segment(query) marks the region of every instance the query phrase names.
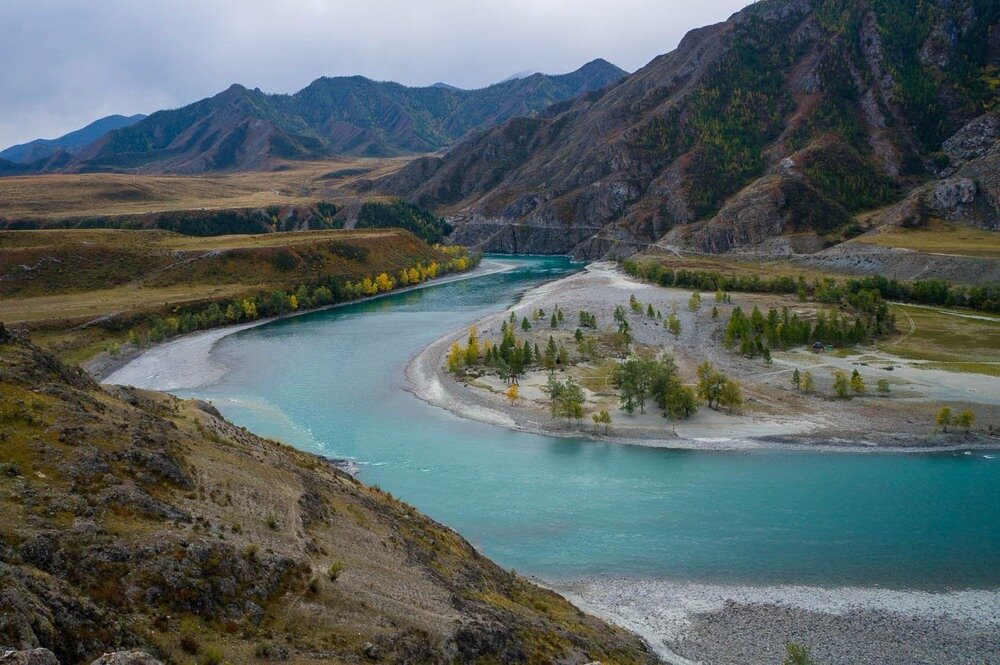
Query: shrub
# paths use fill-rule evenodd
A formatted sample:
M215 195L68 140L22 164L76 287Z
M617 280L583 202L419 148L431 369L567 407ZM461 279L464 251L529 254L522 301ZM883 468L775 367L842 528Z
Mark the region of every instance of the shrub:
M196 654L200 651L201 647L199 640L192 634L187 633L180 636L180 646L183 651L190 654Z
M338 561L330 564L328 571L328 576L331 581L336 581L344 570L344 564Z
M212 647L207 647L199 661L199 665L222 665L224 658L223 654L219 649Z

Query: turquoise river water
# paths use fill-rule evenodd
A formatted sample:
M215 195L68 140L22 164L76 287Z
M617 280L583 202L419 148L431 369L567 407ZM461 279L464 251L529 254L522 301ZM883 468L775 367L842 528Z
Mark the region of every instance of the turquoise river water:
M357 460L362 481L382 487L457 530L501 565L555 581L602 575L654 577L724 583L840 585L936 589L1000 587L1000 460L983 453L906 454L757 451L747 453L662 450L537 436L464 420L424 403L405 390L404 366L421 348L447 332L514 303L522 291L581 267L564 258L507 258L517 269L274 322L226 336L212 349L211 361L225 369L218 381L176 393L211 399L228 418L255 431L324 455Z

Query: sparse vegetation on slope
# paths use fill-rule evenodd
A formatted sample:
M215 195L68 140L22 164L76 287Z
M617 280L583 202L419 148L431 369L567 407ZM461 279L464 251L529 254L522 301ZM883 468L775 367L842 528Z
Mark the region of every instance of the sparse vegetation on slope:
M567 662L650 663L657 660L636 637L580 612L556 594L537 587L488 561L453 531L426 518L411 507L338 471L330 461L260 438L223 420L212 406L125 388L102 389L88 377L0 327L0 574L4 611L0 621L0 645L16 648L47 647L66 663L88 662L110 649L142 648L165 662L244 662L273 657L295 662L378 660L389 662Z
M0 320L37 329L38 340L76 363L102 350L116 351L121 344L158 341L174 334L340 302L420 282L450 272L473 268L479 258L459 248L433 248L406 231L376 229L360 231L328 231L197 238L159 231L44 231L0 232L0 257L5 268L0 285Z

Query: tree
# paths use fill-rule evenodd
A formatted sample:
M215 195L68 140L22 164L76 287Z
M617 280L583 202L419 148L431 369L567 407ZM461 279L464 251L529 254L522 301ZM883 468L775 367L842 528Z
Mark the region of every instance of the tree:
M634 313L641 313L642 309L641 304L635 296L634 294L630 294L629 300L629 304L631 309Z
M957 417L956 424L962 428L967 435L975 423L975 413L970 409L966 409Z
M468 341L465 351L465 364L471 367L478 363L480 352L476 326L471 326L469 330Z
M644 413L644 406L650 390L650 373L647 365L648 361L634 356L627 359L616 368L613 379L619 389L621 408L631 415L637 408Z
M721 288L716 290L714 298L716 303L720 303L725 301L725 294Z
M668 329L675 337L679 337L681 330L681 326L680 321L676 314L671 313L668 320Z
M452 344L447 358L447 362L449 371L455 374L459 373L463 365L465 357L464 351L461 345L457 341Z
M577 346L579 354L586 360L593 360L597 358L599 354L598 349L598 340L594 337L589 337L581 336L581 339L578 341Z
M669 388L665 396L665 404L661 404L661 408L665 406L664 413L670 417L676 419L684 419L688 418L697 411L697 398L694 391L690 387L682 385L679 380L675 378L670 384Z
M791 379L793 386L797 389L801 388L802 381L800 373L798 369L799 368L795 368Z
M716 321L719 317L719 311L717 306L713 306L711 314L711 319Z
M543 364L548 369L554 369L556 365L558 357L558 348L552 336L550 336L543 357Z
M651 303L646 306L648 307L647 308L646 313L648 318L655 318L655 311Z
M836 370L834 373L834 381L833 385L834 391L837 397L844 398L848 397L851 384L846 374L840 370Z
M696 312L700 309L701 301L701 297L699 292L693 292L690 297L688 303L688 307L691 311Z
M554 417L562 417L579 420L583 417L583 406L585 398L582 388L571 377L564 382L557 380L554 374L549 376L546 388L551 400L551 412Z
M814 389L814 379L812 374L809 370L805 370L802 375L801 386L802 390L807 393L811 393Z
M551 316L550 321L550 327L553 328L557 328L558 326L558 322L557 317L555 313L554 312Z
M947 432L948 426L952 424L952 413L950 408L944 405L939 411L936 417L936 424L941 427L943 432Z
M858 394L864 394L866 391L866 387L864 381L859 372L855 369L852 374L850 381L852 390Z
M808 648L804 646L792 643L786 643L786 650L787 654L782 665L813 665L813 661L810 656Z
M877 385L877 389L878 393L884 396L888 396L890 393L890 384L888 380L884 378L878 380Z
M558 324L562 324L564 321L564 314L560 307L556 304L555 312Z
M508 387L505 393L505 395L510 402L512 403L516 402L519 398L519 389L517 384L513 384Z
M719 405L726 406L731 414L735 408L741 407L744 403L742 393L739 384L734 380L729 378L725 378L720 391L717 401Z
M707 402L709 407L718 406L722 391L727 379L725 375L716 371L710 362L706 361L699 365L696 371L698 377L697 392L697 396Z
M567 349L561 344L558 347L557 358L557 362L560 366L564 367L568 366L569 362L569 358Z
M580 328L577 328L574 333L574 338L575 340L578 344L583 340L584 336Z
M531 325L527 317L523 317L521 324L521 329L526 332L531 330Z
M770 350L767 346L763 348L762 356L766 364L773 364L773 359Z
M600 426L603 425L605 434L607 434L612 423L612 418L608 411L605 409L592 415L592 419L596 426Z
M392 290L395 285L394 281L387 273L383 272L378 275L375 280L375 286L379 292L386 292Z

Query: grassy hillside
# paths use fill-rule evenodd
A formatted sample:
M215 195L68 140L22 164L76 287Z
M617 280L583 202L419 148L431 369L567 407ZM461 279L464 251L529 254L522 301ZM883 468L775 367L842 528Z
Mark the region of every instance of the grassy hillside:
M407 285L474 265L459 248L434 248L404 230L327 231L206 237L190 237L162 231L86 230L0 231L0 321L36 330L39 341L76 363L104 350L116 350L122 343L143 344L179 333L330 304ZM376 285L376 278L385 272L386 280Z
M312 204L320 200L340 204L345 203L345 188L361 177L371 177L398 169L407 159L351 159L300 163L278 171L223 174L201 177L104 174L78 174L10 177L0 178L0 198L4 203L0 213L0 227L27 222L69 225L86 224L88 219L109 217L136 218L149 214L170 211L249 209L277 206L283 207Z
M566 662L645 663L656 661L637 638L578 611L559 596L531 584L482 557L457 534L383 492L359 483L325 460L258 437L223 420L211 406L155 393L117 388L103 389L81 373L0 327L0 575L4 611L0 617L0 645L22 648L39 645L53 650L64 663L88 662L111 649L140 648L171 664L281 660L291 663L342 662Z

